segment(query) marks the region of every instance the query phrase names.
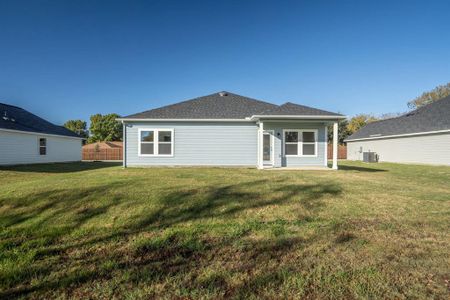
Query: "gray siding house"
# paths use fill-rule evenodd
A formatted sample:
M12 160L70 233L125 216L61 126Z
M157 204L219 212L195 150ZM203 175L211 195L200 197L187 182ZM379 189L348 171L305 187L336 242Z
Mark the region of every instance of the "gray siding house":
M339 114L292 103L277 105L226 92L221 92L119 118L124 127L124 167L131 166L242 166L262 168L301 167L320 167L327 168L327 125L334 124L336 131L335 144L337 152L337 121L346 117ZM333 160L333 168L337 170L337 160Z
M75 133L63 127L55 125L21 108L14 106L0 103L0 165L28 164L79 161L81 160L81 154L82 138Z
M347 139L347 159L354 160L363 160L363 152L375 152L381 162L414 163L444 165L450 165L450 96L449 96L403 115L399 117L370 123L356 132Z

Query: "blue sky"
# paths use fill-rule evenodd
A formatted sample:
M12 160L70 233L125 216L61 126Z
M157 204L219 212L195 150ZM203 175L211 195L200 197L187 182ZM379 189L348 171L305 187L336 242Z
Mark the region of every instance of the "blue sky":
M448 19L450 1L192 1L40 1L0 0L0 101L23 107L60 125L68 119L88 119L91 114L112 112L125 115L219 91L224 90L280 104L289 101L343 113L350 116L360 113L372 113L376 114L405 111L407 101L436 86L450 81L450 23Z

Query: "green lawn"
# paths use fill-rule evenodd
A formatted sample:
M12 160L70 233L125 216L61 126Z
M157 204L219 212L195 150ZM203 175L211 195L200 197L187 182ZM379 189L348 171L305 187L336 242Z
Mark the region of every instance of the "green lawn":
M450 167L439 167L390 164L367 164L342 161L340 171L261 171L254 169L190 168L173 168L123 169L117 165L97 163L62 164L0 168L0 298L28 297L39 298L173 298L431 298L449 299L450 292Z

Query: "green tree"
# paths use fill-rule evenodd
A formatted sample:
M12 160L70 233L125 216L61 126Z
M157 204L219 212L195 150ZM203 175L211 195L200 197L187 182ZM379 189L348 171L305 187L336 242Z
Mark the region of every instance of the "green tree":
M86 129L87 126L85 121L79 120L67 120L69 121L65 122L63 126L68 129L76 133L80 136L84 138L88 138L88 132Z
M123 133L122 124L116 120L120 116L112 112L112 114L103 115L99 114L92 115L90 118L91 123L90 126L90 132L89 143L101 141L121 141Z
M449 96L450 94L450 83L446 83L448 84L438 86L432 90L428 92L423 93L422 95L408 102L408 107L411 109L415 109L443 98Z
M351 134L348 129L348 122L345 118L344 120L339 121L338 126L338 143L342 144L347 137ZM329 125L328 128L328 142L332 142L333 138L333 125Z
M369 123L375 121L379 120L378 119L372 115L366 114L360 114L351 118L348 124L347 128L349 132L349 134L352 134Z

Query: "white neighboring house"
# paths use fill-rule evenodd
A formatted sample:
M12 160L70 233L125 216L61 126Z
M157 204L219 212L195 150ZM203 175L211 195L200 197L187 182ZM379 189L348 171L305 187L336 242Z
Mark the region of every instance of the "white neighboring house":
M363 152L375 152L381 162L413 163L441 165L450 165L450 96L415 110L396 118L388 119L370 123L356 132L347 139L347 159L352 160L363 160Z
M6 104L0 103L0 165L28 164L62 162L81 161L81 156L82 138L75 133L63 127L55 125L21 108Z

